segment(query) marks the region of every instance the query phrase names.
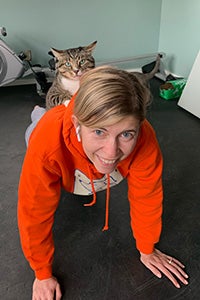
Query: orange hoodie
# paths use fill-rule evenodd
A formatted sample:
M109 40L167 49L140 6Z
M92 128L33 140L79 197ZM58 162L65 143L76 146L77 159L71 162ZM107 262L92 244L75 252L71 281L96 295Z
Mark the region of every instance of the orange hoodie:
M72 193L83 194L91 194L103 189L107 184L106 218L104 230L108 228L109 187L120 182L123 178L127 178L128 186L128 197L130 204L131 225L136 242L137 249L142 252L148 254L152 252L154 248L154 244L159 241L161 229L162 201L162 157L154 131L146 119L142 124L136 146L131 154L124 160L119 163L117 169L108 176L99 173L85 155L81 143L77 141L75 130L71 120L73 109L74 98L73 97L68 106L61 105L54 108L47 112L38 123L31 136L25 157L20 178L19 189L18 214L18 222L22 247L25 256L34 272L36 277L41 280L52 276L52 265L54 250L54 246L52 232L52 228L54 220L54 214L59 203L61 187Z

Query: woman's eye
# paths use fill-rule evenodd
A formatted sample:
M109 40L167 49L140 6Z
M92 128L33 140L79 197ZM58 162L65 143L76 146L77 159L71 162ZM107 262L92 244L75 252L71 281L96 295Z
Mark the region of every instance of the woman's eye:
M82 65L86 62L85 61L83 58L80 62L80 65Z
M98 129L97 129L94 131L96 135L101 136L103 133L103 131Z
M131 133L129 132L127 132L126 131L122 133L122 137L126 139L130 139L135 136Z
M64 64L68 67L70 67L72 65L68 62L67 62Z

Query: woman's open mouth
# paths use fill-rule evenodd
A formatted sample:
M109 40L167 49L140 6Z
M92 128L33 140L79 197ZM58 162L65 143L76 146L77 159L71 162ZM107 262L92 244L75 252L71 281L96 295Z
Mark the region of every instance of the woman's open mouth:
M99 160L103 166L107 166L110 167L116 165L116 164L118 161L118 159L106 159L101 157L97 155L97 156Z

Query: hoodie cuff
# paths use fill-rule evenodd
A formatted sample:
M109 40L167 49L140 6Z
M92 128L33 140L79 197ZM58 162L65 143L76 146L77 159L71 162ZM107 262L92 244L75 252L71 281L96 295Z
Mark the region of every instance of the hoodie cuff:
M136 241L136 246L139 252L141 252L145 254L151 254L154 250L154 244L150 243L147 243Z
M35 277L40 280L48 279L52 277L52 266L50 266L36 270L35 271Z

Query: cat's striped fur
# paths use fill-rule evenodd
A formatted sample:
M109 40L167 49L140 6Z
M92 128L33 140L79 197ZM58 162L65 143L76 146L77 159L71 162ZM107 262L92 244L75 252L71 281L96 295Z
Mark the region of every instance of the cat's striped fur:
M70 100L73 94L78 90L79 86L80 76L85 72L95 67L95 60L92 53L96 45L97 41L96 41L87 46L80 47L63 50L58 50L54 48L50 49L55 57L56 61L55 67L56 75L54 80L46 95L46 108L47 110L55 106L59 105L63 103L67 100Z

